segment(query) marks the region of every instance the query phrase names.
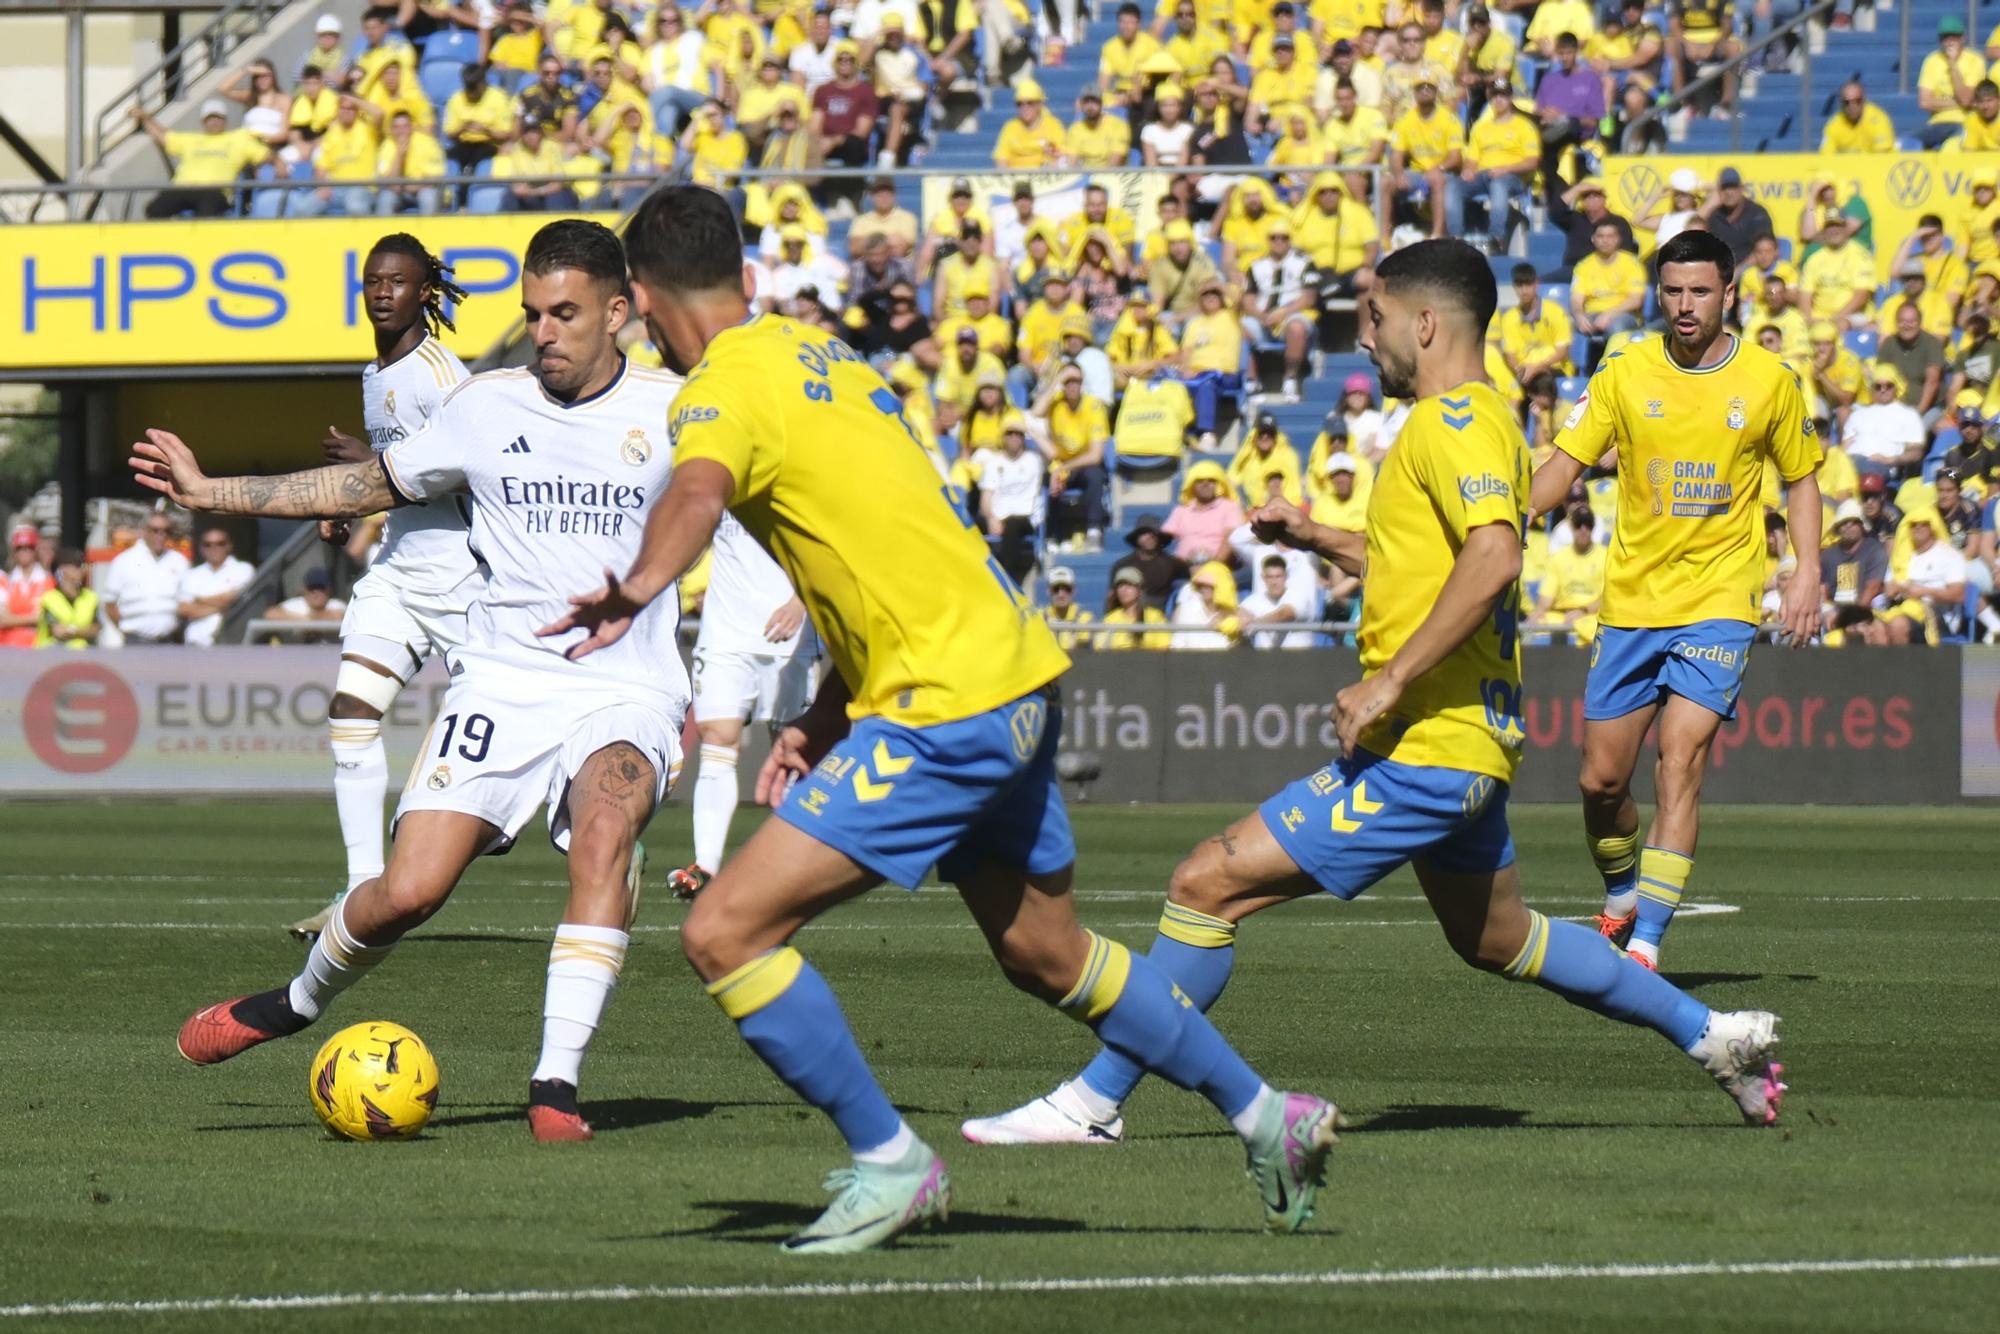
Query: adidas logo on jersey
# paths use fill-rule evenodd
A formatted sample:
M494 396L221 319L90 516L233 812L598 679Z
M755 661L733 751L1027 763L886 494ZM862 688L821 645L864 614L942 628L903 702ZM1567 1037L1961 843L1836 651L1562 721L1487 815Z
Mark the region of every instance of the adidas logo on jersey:
M531 452L524 435L518 437L503 448L503 453L514 454L526 454Z

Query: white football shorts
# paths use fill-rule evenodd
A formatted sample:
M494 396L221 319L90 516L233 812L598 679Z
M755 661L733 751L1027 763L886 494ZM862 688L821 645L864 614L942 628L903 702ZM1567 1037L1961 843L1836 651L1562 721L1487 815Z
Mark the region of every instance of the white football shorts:
M500 829L501 835L485 853L505 852L540 807L547 804L550 839L559 850L568 851L570 827L567 799L569 785L592 754L621 741L637 748L654 769L654 805L663 801L682 768L681 721L666 707L632 696L622 698L581 691L542 672L508 672L483 662L452 680L400 798L395 820L412 811L450 811L474 816Z
M693 715L697 723L727 720L785 722L797 717L811 701L813 658L808 653L762 654L697 646L692 656Z
M341 626L342 652L386 668L405 684L415 676L427 658L464 646L467 638L467 607L484 590L484 579L474 574L445 595L418 595L405 592L385 570L372 570L355 583Z

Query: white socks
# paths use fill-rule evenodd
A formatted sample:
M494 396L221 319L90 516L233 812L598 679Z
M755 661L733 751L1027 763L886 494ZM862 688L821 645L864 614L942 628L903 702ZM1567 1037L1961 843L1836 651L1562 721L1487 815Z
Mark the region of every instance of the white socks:
M1638 892L1636 887L1617 894L1607 894L1603 912L1605 916L1614 918L1627 916L1635 912L1638 901Z
M1100 1124L1108 1123L1118 1118L1120 1111L1120 1104L1093 1089L1080 1077L1066 1082L1056 1090L1050 1099L1074 1115L1080 1112L1083 1119Z
M711 874L719 869L733 813L739 799L738 748L702 742L699 749L699 765L692 800L694 859L697 865Z
M564 924L557 928L550 957L544 1012L544 1040L539 1062L531 1077L533 1081L558 1080L577 1085L582 1057L598 1025L625 960L630 937L626 931L611 928Z
M854 1152L852 1156L857 1162L884 1166L896 1164L908 1153L915 1142L914 1132L905 1121L899 1120L898 1130L892 1138L883 1144L867 1150Z
M1230 1119L1239 1136L1247 1143L1254 1142L1261 1118L1271 1099L1279 1096L1268 1084L1264 1084L1248 1104Z
M319 1017L325 1004L352 985L390 953L394 943L373 947L361 945L349 932L344 923L344 896L311 948L304 969L289 985L289 1004L295 1013L310 1022Z
M381 874L384 866L384 804L388 782L388 764L379 719L328 719L335 770L334 784L337 810L347 854L348 890Z

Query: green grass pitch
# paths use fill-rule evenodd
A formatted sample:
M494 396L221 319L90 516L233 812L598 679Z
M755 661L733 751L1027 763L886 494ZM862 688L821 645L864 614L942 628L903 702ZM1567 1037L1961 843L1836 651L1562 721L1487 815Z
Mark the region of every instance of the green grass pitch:
M820 1176L844 1159L834 1133L758 1065L682 964L659 872L687 852L686 812L667 811L649 833L656 873L623 981L584 1072L584 1107L600 1134L590 1146L535 1146L521 1114L563 871L536 827L515 854L477 866L449 906L314 1030L383 1017L413 1026L440 1056L444 1095L429 1132L411 1144L355 1145L327 1138L305 1101L314 1033L202 1070L175 1055L174 1029L197 1005L287 978L301 950L279 930L337 882L341 855L330 801L7 804L0 820L0 1329L345 1330L392 1320L414 1329L882 1328L1503 1330L1990 1329L2000 1284L2000 1175L1990 1134L2000 1097L1993 951L1984 947L2000 842L1992 812L1741 809L1710 811L1690 901L1737 909L1683 919L1666 942L1668 973L1720 1007L1780 1010L1792 1093L1779 1131L1744 1130L1729 1102L1664 1042L1467 969L1449 955L1406 874L1351 905L1315 900L1249 922L1217 1022L1274 1082L1335 1097L1350 1118L1315 1220L1302 1236L1267 1238L1233 1135L1192 1095L1150 1084L1130 1104L1128 1142L1113 1148L973 1150L955 1124L1039 1093L1089 1055L1089 1033L1006 987L951 894L883 889L832 915L797 942L829 978L890 1094L951 1164L956 1204L951 1224L877 1255L816 1262L782 1257L772 1244L821 1206ZM1080 908L1085 921L1143 949L1176 857L1237 810L1080 807ZM1531 900L1568 916L1598 902L1572 808L1519 808L1514 823ZM360 1293L432 1294L429 1305L133 1308L130 1303ZM1826 1273L1811 1262L1968 1257L1980 1267ZM1768 1264L1759 1274L1672 1271L1717 1264ZM529 1294L504 1305L442 1294Z

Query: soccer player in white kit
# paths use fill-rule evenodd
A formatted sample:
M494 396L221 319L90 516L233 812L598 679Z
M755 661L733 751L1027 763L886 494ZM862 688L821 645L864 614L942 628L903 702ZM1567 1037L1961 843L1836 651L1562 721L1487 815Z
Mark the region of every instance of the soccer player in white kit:
M732 516L725 513L713 537L711 573L693 658L693 714L700 737L699 763L692 796L694 864L670 873L666 882L678 898L693 898L719 868L733 813L741 795L736 764L746 721L782 725L804 712L812 697L812 675L819 645L803 606L779 565Z
M337 810L347 854L347 891L381 874L384 864L383 806L389 774L380 720L432 653L442 655L465 642L467 608L485 586L468 546L466 516L456 496L435 503L404 506L385 521L379 552L353 591L341 629L342 654L328 716ZM468 373L461 360L438 340L438 330L454 328L444 306L464 299L446 267L412 235L397 232L379 238L365 260L360 284L363 307L373 329L377 357L362 372L364 442L333 432L326 443L330 461L359 462L420 430ZM323 930L338 895L323 908L290 926L291 934L309 940ZM345 523L322 522L322 537L344 541Z
M680 376L631 366L615 346L629 310L623 250L613 233L595 222L559 220L535 234L523 262L522 305L538 358L533 368L477 375L451 394L424 429L365 461L276 477L208 479L179 439L154 430L130 460L142 484L202 511L286 517L349 516L468 492L473 499L470 544L487 577L487 592L469 609L466 642L450 655L452 682L396 811L396 839L384 873L345 895L290 985L204 1007L182 1026L177 1046L191 1062L210 1065L302 1028L440 906L475 857L507 847L545 801L551 839L568 854L570 897L551 950L541 1058L531 1079L528 1118L538 1140L582 1140L592 1135L575 1102L579 1066L625 958L631 897L626 878L638 835L676 776L689 687L677 648L678 597L649 610L619 649L570 663L563 654L587 633L540 640L534 630L570 610L570 590L636 558L647 513L666 484L672 460L666 431Z

